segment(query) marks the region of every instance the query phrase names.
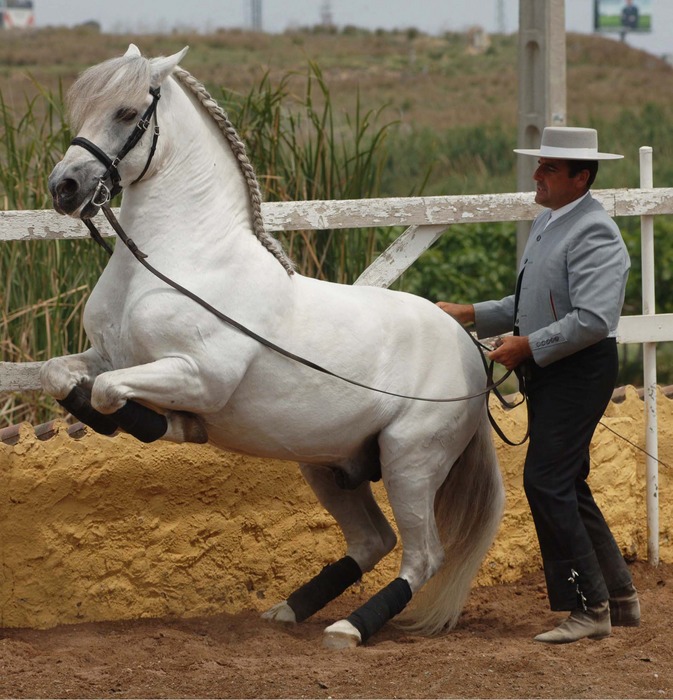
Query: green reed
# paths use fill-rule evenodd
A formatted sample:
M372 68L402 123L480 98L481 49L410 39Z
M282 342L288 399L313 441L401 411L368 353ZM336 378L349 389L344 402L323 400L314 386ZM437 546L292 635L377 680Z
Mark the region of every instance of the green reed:
M383 110L364 110L358 93L353 114L338 115L331 100L329 88L317 63L309 62L306 75L287 74L274 86L267 73L253 90L242 96L229 91L222 91L224 106L245 142L268 201L363 199L379 196L382 171L385 164L387 134L391 123L379 124ZM326 230L291 232L280 237L303 274L350 284L369 263L389 234L376 229ZM300 94L293 90L293 86L299 86Z
M81 351L87 347L81 320L84 303L102 268L103 258L87 244L70 241L13 241L0 243L0 355L3 361L16 362L40 361L55 356ZM24 104L22 109L13 108L0 96L0 206L6 210L30 210L50 207L50 198L47 187L48 174L67 147L71 137L64 118L62 90L53 93L39 89L39 94ZM46 419L54 413L54 401L36 392L31 394L0 397L0 414L3 422L15 423L20 420L35 422Z

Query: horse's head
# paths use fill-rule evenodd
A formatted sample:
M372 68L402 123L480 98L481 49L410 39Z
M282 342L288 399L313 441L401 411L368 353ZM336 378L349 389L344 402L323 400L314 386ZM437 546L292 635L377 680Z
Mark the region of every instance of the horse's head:
M169 57L150 59L143 58L137 48L132 43L124 56L107 61L84 72L69 91L68 102L71 123L77 135L64 157L55 167L49 178L49 188L52 195L54 207L58 212L80 218L89 218L95 215L101 205L125 186L133 183L146 174L155 149L157 136L155 112L162 84L175 68L186 52L187 48Z

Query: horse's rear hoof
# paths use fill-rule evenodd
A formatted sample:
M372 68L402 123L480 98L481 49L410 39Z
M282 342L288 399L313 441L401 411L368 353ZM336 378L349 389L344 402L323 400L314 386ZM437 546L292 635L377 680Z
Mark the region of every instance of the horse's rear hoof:
M358 630L350 623L346 620L339 620L325 629L323 639L323 647L330 649L341 649L354 648L361 644L361 636Z

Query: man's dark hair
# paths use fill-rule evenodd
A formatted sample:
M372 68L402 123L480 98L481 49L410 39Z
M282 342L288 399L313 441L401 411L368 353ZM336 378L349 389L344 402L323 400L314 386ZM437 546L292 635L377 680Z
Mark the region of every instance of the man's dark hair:
M570 178L574 177L583 170L587 170L589 173L589 177L587 181L587 191L592 186L597 174L599 164L597 160L568 160L568 173Z

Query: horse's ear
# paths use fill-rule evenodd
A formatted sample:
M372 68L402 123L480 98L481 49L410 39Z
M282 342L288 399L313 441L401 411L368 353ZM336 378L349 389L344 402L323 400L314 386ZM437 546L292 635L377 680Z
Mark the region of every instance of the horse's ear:
M141 52L135 44L131 43L128 48L124 56L127 57L137 57L141 56Z
M179 63L187 52L189 47L185 47L179 52L168 57L159 57L150 60L151 70L151 86L158 87L175 68Z

